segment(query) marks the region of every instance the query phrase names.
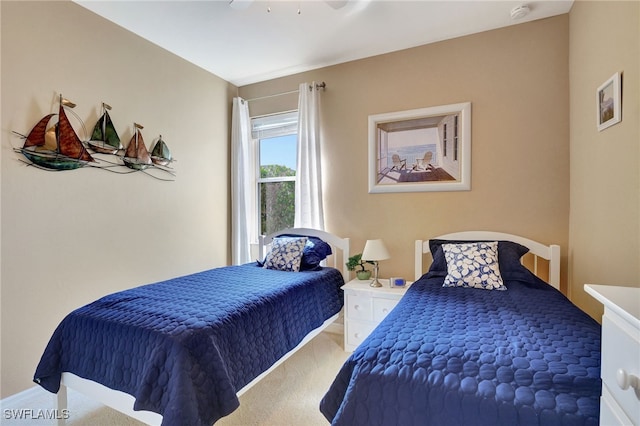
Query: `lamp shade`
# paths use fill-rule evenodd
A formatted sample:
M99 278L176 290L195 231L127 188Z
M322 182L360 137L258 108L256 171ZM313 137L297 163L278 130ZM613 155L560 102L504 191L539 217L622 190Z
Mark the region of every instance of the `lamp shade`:
M362 254L362 260L376 261L389 259L390 257L389 253L382 239L377 239L375 240L367 240Z

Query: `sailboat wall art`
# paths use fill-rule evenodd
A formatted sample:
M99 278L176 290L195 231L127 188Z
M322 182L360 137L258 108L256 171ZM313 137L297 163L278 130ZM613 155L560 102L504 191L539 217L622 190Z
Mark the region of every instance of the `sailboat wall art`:
M138 123L134 123L134 133L126 149L123 159L125 165L130 168L136 170L146 170L152 163L151 157L146 147L141 131L144 127Z
M58 99L58 112L47 114L38 121L28 135L12 132L24 140L23 147L13 149L27 159L22 162L43 170L56 171L72 170L87 167L103 169L118 174L127 174L139 171L158 180L173 181L177 173L169 166L174 160L168 147L161 135L155 143L150 153L147 149L142 134L143 125L134 123L132 136L126 148L124 148L109 112L112 108L106 103L102 102L102 112L95 125L89 139L83 142L72 126L67 115L68 110L77 118L86 134L85 127L78 115L71 110L76 105L59 94Z
M95 160L82 143L71 125L65 112L65 108L73 108L77 105L59 95L58 121L48 126L56 114L52 113L45 116L38 122L26 137L22 148L14 149L22 154L37 167L52 170L70 170L80 168L95 162Z
M172 156L170 151L167 145L163 140L160 134L159 137L152 150L151 155L152 162L157 165L166 166L172 161Z
M111 106L103 102L102 105L102 114L95 125L92 133L91 138L88 142L89 147L96 152L110 154L116 154L119 150L123 149L120 139L108 111L111 110Z

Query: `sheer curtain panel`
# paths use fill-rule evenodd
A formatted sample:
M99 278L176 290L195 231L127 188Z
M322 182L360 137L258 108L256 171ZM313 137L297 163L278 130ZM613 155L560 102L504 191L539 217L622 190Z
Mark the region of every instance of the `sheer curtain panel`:
M295 194L295 226L324 230L324 221L322 195L321 159L320 140L320 124L319 95L315 82L301 84L299 88L299 96L298 109L299 110L297 168Z
M255 172L254 163L252 158L253 152L251 148L251 127L248 106L248 102L236 96L233 100L231 142L232 147L231 158L231 171L232 231L232 264L241 264L251 262L251 242L257 239L252 230L255 216L255 205L252 188L255 183Z

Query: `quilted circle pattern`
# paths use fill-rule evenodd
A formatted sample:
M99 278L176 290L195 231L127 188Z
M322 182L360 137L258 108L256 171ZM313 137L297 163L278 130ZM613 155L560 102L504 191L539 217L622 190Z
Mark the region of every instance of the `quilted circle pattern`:
M134 408L162 413L164 425L209 426L238 407L239 401L236 392L264 371L301 341L308 332L320 326L326 318L340 311L343 304L341 287L345 283L338 269L330 268L292 274L247 264L213 269L108 295L69 314L56 329L34 374L34 380L50 392L58 392L61 371L67 371L136 397Z
M284 238L275 238L272 242L271 248L266 257L264 265L264 268L284 271L299 272L303 253L308 239L307 237L293 237L295 238L286 237Z
M473 291L460 287L442 287L443 277L420 280L413 284L398 304L346 362L321 404L321 411L334 426L417 425L489 425L552 425L597 426L599 421L600 373L600 326L553 288L543 282L533 286L507 280L508 291Z
M443 249L447 265L447 275L444 281L443 287L454 287L477 288L489 290L506 290L500 272L498 258L498 241L492 242L479 242L460 244L443 244Z

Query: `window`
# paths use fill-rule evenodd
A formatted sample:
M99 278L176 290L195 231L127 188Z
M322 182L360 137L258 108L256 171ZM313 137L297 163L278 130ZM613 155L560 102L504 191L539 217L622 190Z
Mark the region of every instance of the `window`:
M454 146L454 161L457 161L458 159L459 140L458 137L458 115L455 115L454 118L454 142L453 140Z
M443 126L443 156L446 157L447 157L447 142L448 144L447 137L447 125L446 122Z
M295 184L297 153L297 133L298 113L296 111L286 113L271 115L252 119L252 136L257 142L258 155L256 156L258 169L257 190L259 217L258 230L260 234L267 235L289 227L293 227L295 214Z

